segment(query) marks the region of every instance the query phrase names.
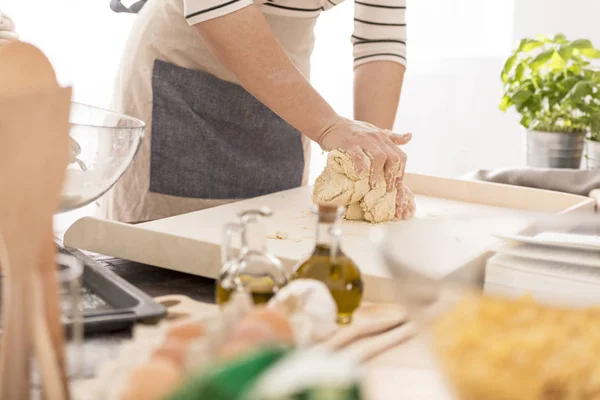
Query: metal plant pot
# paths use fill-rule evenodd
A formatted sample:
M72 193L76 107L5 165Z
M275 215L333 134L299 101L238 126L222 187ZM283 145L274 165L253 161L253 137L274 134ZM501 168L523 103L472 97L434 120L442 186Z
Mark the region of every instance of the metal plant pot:
M587 139L586 142L586 167L588 170L595 169L600 169L600 142Z
M579 169L581 165L585 139L585 133L562 133L531 131L527 131L526 149L527 159L527 165L531 167L548 168L564 168Z

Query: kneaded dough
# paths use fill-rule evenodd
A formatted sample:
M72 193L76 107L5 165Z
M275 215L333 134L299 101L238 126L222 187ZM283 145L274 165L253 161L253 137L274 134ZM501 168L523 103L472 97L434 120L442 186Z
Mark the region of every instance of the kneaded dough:
M313 200L314 204L344 206L346 207L345 218L349 220L364 220L374 223L388 222L394 220L396 209L396 202L397 188L387 193L385 180L382 176L372 189L369 182L370 176L370 160L366 169L360 173L356 169L349 155L339 150L334 150L329 153L326 167L323 172L316 180L313 193Z

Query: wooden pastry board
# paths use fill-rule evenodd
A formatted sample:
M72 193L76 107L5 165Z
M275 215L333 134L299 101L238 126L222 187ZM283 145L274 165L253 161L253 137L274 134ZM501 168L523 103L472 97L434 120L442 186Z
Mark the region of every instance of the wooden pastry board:
M137 225L126 224L88 217L79 220L66 232L64 243L69 246L160 267L213 278L217 277L220 267L220 247L224 223L236 220L240 211L267 206L275 212L269 220L269 250L282 260L286 267L290 269L309 254L314 244L315 217L312 213L311 188L307 186L209 209ZM438 275L445 275L474 264L483 264L489 255L491 233L502 234L514 234L525 228L528 222L521 217L515 217L515 210L561 213L578 211L593 213L595 202L590 198L555 192L483 182L476 182L407 173L406 182L416 196L417 218L435 218L467 213L474 216L473 222L466 220L451 227L452 240L448 241L448 230L433 229L429 232L421 232L423 245L444 250L428 253L440 255L435 265L439 265ZM394 301L394 289L386 269L380 261L369 237L374 226L364 222L344 221L342 249L361 267L365 281L365 299L371 301ZM417 259L424 250L407 246L406 253ZM492 215L496 219L477 224L477 217ZM399 221L385 225L406 224L406 229L413 229L410 223ZM286 238L277 240L278 235Z

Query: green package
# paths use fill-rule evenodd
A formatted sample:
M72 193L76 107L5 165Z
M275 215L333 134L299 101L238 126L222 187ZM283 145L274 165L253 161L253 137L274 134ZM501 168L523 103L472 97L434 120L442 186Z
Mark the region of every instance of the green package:
M249 353L239 358L205 371L201 374L188 380L180 389L168 398L168 400L243 400L247 390L260 375L286 355L290 348L277 346L265 348Z

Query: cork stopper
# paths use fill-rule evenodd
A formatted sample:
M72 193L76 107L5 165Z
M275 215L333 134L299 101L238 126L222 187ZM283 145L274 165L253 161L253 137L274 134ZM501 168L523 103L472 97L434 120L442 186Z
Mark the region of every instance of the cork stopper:
M332 205L318 205L317 210L316 210L318 214L319 218L319 222L328 223L334 223L343 215L344 207Z

